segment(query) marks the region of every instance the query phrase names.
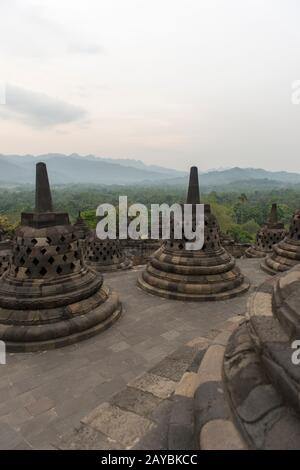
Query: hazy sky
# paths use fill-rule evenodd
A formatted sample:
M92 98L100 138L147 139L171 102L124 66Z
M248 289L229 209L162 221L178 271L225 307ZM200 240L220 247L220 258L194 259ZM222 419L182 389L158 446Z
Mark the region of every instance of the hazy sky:
M0 0L0 81L6 84L6 105L0 104L0 153L38 154L51 152L93 154L98 156L136 158L145 162L185 169L195 163L203 170L214 167L249 166L300 171L300 105L291 105L291 83L300 78L300 0L39 0Z

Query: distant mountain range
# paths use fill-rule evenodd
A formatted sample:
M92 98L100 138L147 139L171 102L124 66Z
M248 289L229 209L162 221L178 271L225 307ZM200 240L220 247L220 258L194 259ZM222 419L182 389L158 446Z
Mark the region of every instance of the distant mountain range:
M100 158L90 155L82 157L76 154L69 155L57 154L49 154L36 156L28 155L21 156L17 155L0 155L0 186L4 187L34 184L35 174L35 165L39 160L47 163L50 180L52 185L88 184L93 185L147 185L182 186L187 184L188 172L152 165L147 165L138 160ZM300 186L300 174L282 171L278 172L273 172L261 169L234 167L236 168L211 170L200 174L200 183L202 191L218 190L223 191L238 191L258 189L259 190L285 188L292 186Z
M185 177L187 173L157 166L148 166L137 160L122 159L117 160L102 158L97 158L91 155L84 157L74 154L68 156L61 154L48 154L36 156L28 155L23 156L15 155L0 155L0 185L27 184L34 183L35 165L39 160L47 163L49 176L52 184L105 184L107 185L118 184L122 185L160 182L162 180Z

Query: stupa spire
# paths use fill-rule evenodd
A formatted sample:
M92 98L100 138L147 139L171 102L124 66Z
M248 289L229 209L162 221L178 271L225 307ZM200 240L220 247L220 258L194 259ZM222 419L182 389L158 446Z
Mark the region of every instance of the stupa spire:
M198 172L198 168L194 166L190 168L189 184L187 198L187 204L200 204L200 194L199 187Z
M42 162L36 163L36 182L35 205L35 212L39 213L48 212L53 212L52 198L51 193L48 176L46 164Z
M269 224L277 224L278 222L277 204L273 202L269 217Z

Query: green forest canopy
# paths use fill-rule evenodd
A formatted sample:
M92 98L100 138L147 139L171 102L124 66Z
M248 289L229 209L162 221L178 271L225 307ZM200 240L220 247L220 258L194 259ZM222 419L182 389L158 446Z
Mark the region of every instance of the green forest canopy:
M246 193L228 192L218 192L214 191L202 195L202 202L210 203L213 211L218 220L222 231L231 235L238 242L252 242L259 227L266 222L272 202L277 202L280 219L287 225L292 215L300 206L300 190L294 189L278 189L259 191L250 191ZM79 186L53 187L53 198L55 209L68 212L74 222L79 210L92 228L96 225L95 211L99 204L106 202L117 206L119 195L127 195L129 205L133 203L142 203L148 206L155 203L159 204L166 203L171 205L176 202L184 202L186 193L181 187L166 187L168 188L121 186L89 187L77 185ZM34 188L21 188L19 189L0 189L0 224L5 225L5 229L9 230L19 223L21 211L32 211L34 204Z

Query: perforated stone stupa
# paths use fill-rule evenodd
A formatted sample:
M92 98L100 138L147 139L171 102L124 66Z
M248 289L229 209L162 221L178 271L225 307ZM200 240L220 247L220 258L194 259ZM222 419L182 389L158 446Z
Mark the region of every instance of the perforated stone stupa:
M283 223L278 222L277 204L272 204L272 206L268 222L262 227L261 227L256 236L256 242L253 246L249 247L246 251L246 256L250 258L263 258L268 254L272 252L273 246L281 241L286 235L286 231Z
M81 216L81 212L79 210L78 216L74 224L74 228L76 232L76 234L79 239L83 256L85 259L86 251L87 240L91 232L90 228L88 226L85 221Z
M5 341L8 351L33 351L59 347L90 337L110 326L121 314L121 305L117 295L103 286L103 279L101 275L90 269L84 264L79 240L73 225L70 224L68 214L53 211L51 195L45 163L38 163L36 170L36 195L35 212L21 214L21 225L16 231L13 246L13 254L11 264L0 280L0 339Z
M300 263L300 208L294 214L290 223L289 231L285 238L277 244L274 245L271 253L262 261L261 268L265 271L270 274L275 274L279 272L284 272L290 269L299 263Z
M12 244L11 240L6 238L4 233L1 232L1 229L0 232L0 278L4 272L8 269L11 256L12 252Z
M126 257L122 247L118 239L114 240L107 239L105 240L99 239L97 236L96 231L93 231L89 237L86 242L86 263L94 269L100 272L104 272L118 270L128 269L132 267L132 263L130 259Z
M78 238L82 240L86 240L86 239L89 235L91 231L83 218L82 219L81 213L79 210L78 216L74 224L74 227L77 233Z
M221 245L219 235L220 231L218 223L211 211L210 205L205 204L205 225L204 230L205 242L202 250L187 250L185 246L187 240L183 237L180 241L171 235L171 240L166 240L160 248L152 255L146 269L140 276L138 280L138 286L152 294L168 298L187 301L216 300L227 299L242 293L249 289L249 284L235 264L235 260ZM194 205L200 203L198 172L196 167L191 168L187 199L187 203Z

